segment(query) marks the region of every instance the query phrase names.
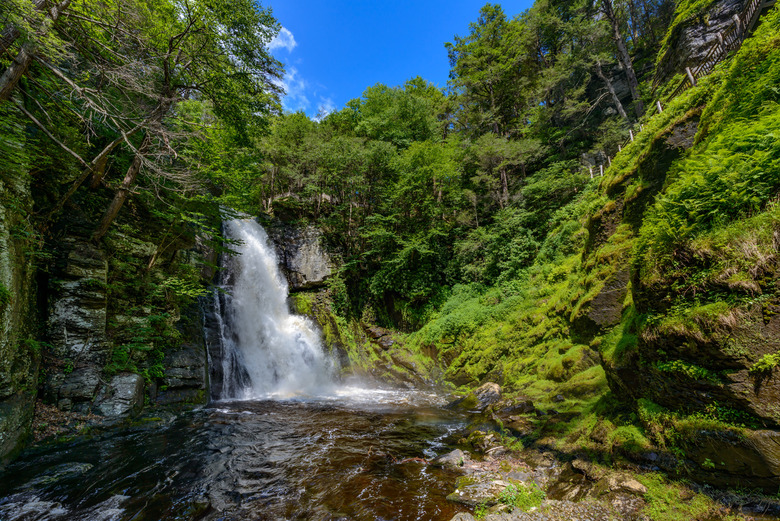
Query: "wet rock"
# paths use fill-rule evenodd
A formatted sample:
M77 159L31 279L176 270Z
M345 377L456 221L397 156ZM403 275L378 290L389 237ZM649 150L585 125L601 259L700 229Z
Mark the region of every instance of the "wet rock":
M95 409L98 414L109 417L119 417L134 416L138 414L143 407L144 397L144 380L140 375L134 374L121 374L113 377L109 385L103 388L95 401Z
M494 449L503 448L500 437L496 433L477 430L471 433L465 442L469 444L477 451L483 453L487 453L491 451L495 452Z
M166 354L163 364L166 368L163 383L170 389L192 389L201 390L206 388L206 356L205 349L201 346L185 345L180 349Z
M24 489L31 489L42 486L54 484L65 479L69 479L84 474L93 468L94 464L75 462L57 465L47 470L37 477L25 484Z
M99 247L84 239L73 237L63 240L65 247L70 248L62 275L64 279L59 286L47 327L49 339L55 354L62 359L69 359L75 362L101 367L106 363L108 350L106 336L106 298L105 285L107 280L108 264L104 251Z

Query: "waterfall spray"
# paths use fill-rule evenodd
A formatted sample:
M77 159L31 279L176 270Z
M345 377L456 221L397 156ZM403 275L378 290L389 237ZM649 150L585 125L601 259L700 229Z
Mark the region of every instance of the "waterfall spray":
M300 395L317 395L332 388L334 364L324 351L319 332L307 318L290 313L287 302L288 292L287 284L279 270L276 252L265 231L258 223L250 219L234 219L224 223L225 235L240 242L234 249L238 255L223 255L223 269L215 300L219 336L218 356L212 363L219 364L222 372L222 385L215 399L251 399Z

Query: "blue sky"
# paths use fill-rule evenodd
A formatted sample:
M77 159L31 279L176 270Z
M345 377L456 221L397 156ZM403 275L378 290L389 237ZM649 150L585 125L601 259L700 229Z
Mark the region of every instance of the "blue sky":
M468 35L468 24L477 20L479 11L486 2L478 0L397 0L393 1L319 0L265 0L262 5L270 5L283 30L270 46L275 57L286 65L285 87L288 93L284 100L285 110L303 110L313 118L321 107L326 111L340 110L350 99L359 97L367 87L379 83L395 86L418 74L439 87L446 87L449 65L444 43L453 40L454 35L464 36ZM509 18L531 7L534 0L514 0L501 3Z

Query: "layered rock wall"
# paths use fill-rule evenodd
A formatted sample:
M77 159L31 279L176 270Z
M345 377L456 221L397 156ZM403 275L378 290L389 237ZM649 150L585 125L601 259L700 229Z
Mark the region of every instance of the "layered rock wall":
M32 203L28 185L22 180L13 185L8 185L0 181L0 280L0 462L20 448L29 434L37 385L40 356L40 344L36 341L35 282L34 258L38 245L27 218Z

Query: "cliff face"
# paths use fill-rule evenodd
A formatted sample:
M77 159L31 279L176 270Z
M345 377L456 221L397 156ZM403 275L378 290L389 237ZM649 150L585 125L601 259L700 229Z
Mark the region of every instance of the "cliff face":
M170 237L170 223L125 216L100 244L89 240L95 222L83 209L89 201L71 205L63 218L52 225L47 243L32 232L32 226L26 219L33 202L27 186L6 189L0 208L0 311L3 325L0 335L0 458L5 458L17 451L30 437L36 398L59 409L66 424L68 415L95 415L91 421L114 423L134 417L150 406L191 407L207 402L207 361L200 311L196 301L203 280L214 273L201 273L206 249L197 249L186 233Z
M330 276L334 273L338 260L336 256L326 250L322 244L322 233L315 226L295 226L277 222L268 228L269 235L275 244L281 267L286 277L291 292L322 287Z
M734 24L733 16L741 14L748 0L720 0L711 2L710 5L698 10L678 9L678 16L670 29L662 51L659 57L655 80L656 84L661 84L669 80L676 74L682 73L686 67L696 68L702 62L711 48L718 40L718 35Z
M28 184L22 179L15 183L1 182L0 187L0 277L0 461L19 449L29 435L34 401L36 393L40 358L40 345L36 338L37 316L35 310L35 274L33 259L38 247L36 238L26 217L31 209L32 201Z

